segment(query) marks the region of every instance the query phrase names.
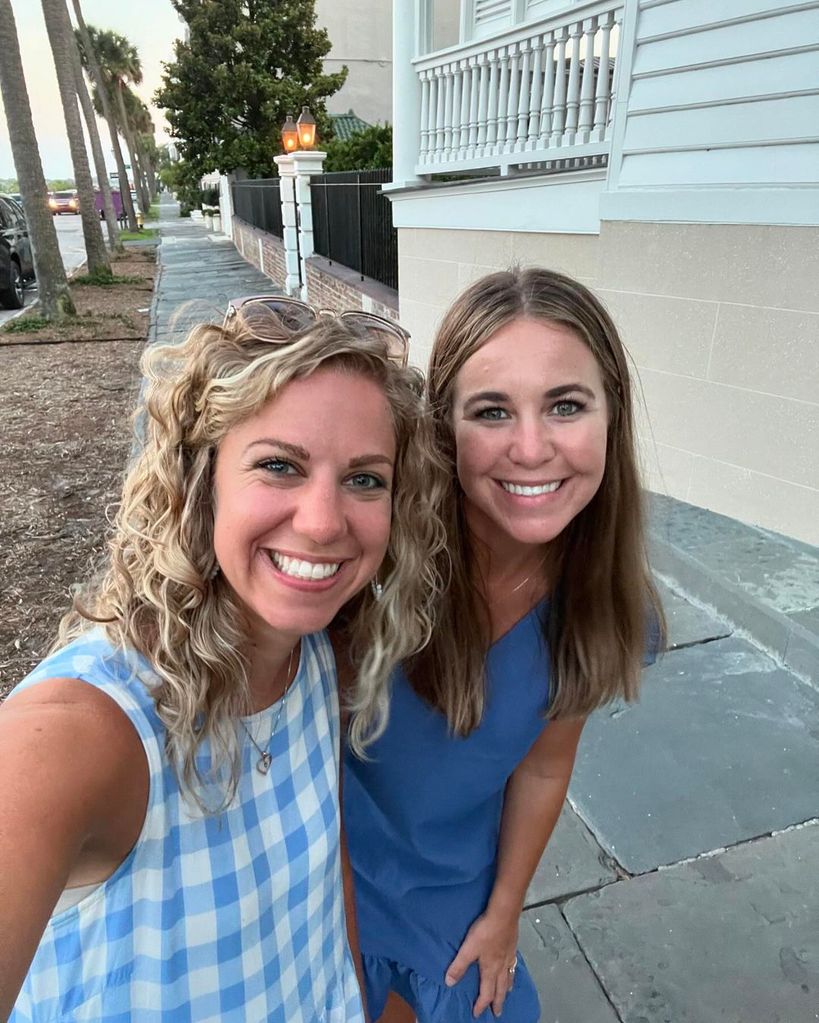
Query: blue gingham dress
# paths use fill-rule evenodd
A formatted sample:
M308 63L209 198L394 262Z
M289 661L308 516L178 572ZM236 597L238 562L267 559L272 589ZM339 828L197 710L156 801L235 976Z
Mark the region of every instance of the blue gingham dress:
M267 776L255 770L259 754L244 735L242 774L235 800L222 814L205 817L185 801L164 749L164 728L156 714L149 689L158 680L143 657L114 649L101 629L94 629L43 661L15 691L52 677L76 677L107 693L126 713L143 741L150 773L150 793L144 826L135 847L110 879L74 906L50 919L11 1015L11 1023L207 1023L256 1023L364 1023L360 994L346 938L340 863L338 785L339 716L333 653L325 633L303 638L300 664L270 748L273 760ZM278 705L244 720L261 747L266 745ZM199 763L209 765L209 752L204 748Z

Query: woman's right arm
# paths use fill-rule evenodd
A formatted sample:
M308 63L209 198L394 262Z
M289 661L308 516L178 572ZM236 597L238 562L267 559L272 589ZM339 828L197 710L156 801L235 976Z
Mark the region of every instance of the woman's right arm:
M148 792L148 767L141 741L123 711L101 691L76 679L51 679L19 693L0 706L0 1019L8 1018L53 908L66 886L96 883L110 876L138 838L144 818Z

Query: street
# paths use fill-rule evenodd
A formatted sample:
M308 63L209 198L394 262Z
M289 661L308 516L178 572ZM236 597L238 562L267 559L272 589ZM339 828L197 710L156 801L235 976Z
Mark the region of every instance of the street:
M59 245L67 275L75 271L85 260L85 250L82 234L81 217L72 215L54 216ZM26 288L25 306L30 306L36 299L37 293L36 286L29 284ZM20 311L1 309L0 314L0 324L6 322L15 316Z

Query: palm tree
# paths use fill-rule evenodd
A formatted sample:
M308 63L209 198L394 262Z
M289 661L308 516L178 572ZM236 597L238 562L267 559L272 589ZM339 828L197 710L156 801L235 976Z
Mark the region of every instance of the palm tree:
M125 97L129 83L139 84L142 80L141 62L136 48L121 34L108 30L99 30L88 27L91 41L111 103L115 110L114 117L119 131L125 140L130 159L134 186L144 213L148 212L149 205L146 201L146 195L134 139L134 133L128 114Z
M107 276L111 275L110 263L95 205L94 191L88 158L85 147L76 92L76 81L70 47L75 46L73 31L64 0L42 0L44 18L55 65L80 205L80 212L89 274Z
M103 210L110 248L114 251L123 252L123 247L119 239L116 214L114 208L105 160L98 130L96 116L85 82L79 49L76 43L76 38L72 32L71 37L72 43L67 47L71 55L77 95L81 105L91 146L99 188L102 194Z
M118 173L122 202L127 218L129 230L137 231L137 224L129 187L127 173L119 141L119 135L107 88L106 89L93 42L92 30L86 27L81 8L80 0L73 0L74 11L77 18L80 54L84 66L90 73L94 86L94 98L98 101L103 116L107 122Z
M50 320L58 320L75 313L60 253L54 221L47 204L47 188L32 120L29 98L24 76L15 21L10 0L0 0L0 52L4 56L0 63L0 85L12 151L29 229L38 284L39 309L42 316Z

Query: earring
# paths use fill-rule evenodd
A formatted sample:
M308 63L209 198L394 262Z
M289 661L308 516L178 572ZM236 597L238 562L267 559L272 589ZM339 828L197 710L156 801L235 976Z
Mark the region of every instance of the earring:
M219 565L217 563L212 570L208 576L208 580L212 582L217 578L221 570Z
M373 596L376 601L381 600L383 595L383 587L381 583L375 578L370 582L371 589Z

